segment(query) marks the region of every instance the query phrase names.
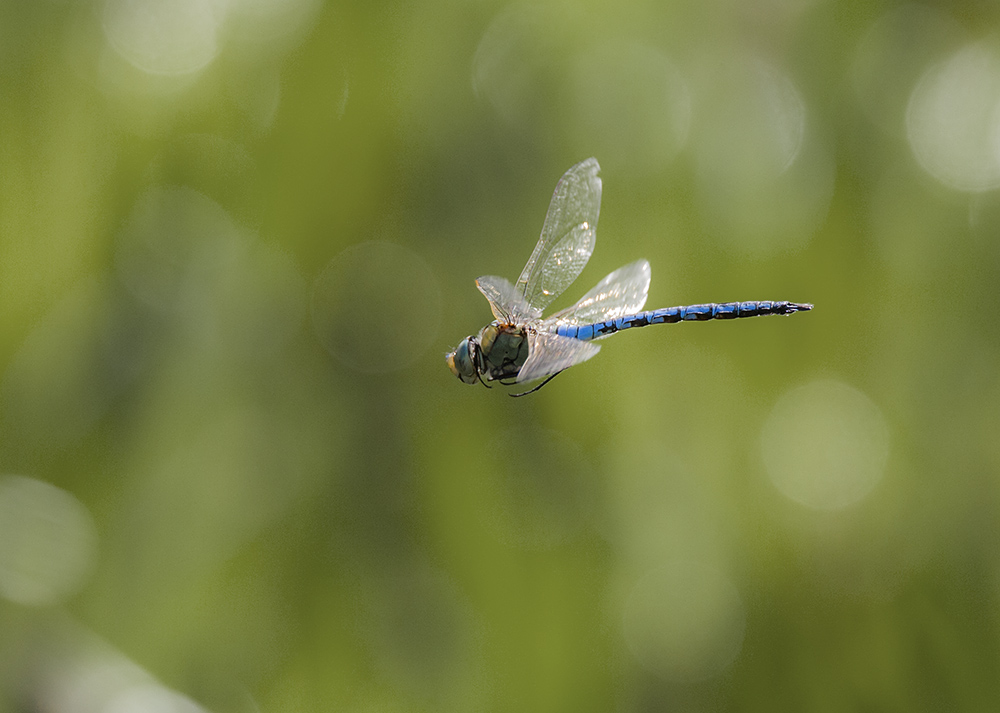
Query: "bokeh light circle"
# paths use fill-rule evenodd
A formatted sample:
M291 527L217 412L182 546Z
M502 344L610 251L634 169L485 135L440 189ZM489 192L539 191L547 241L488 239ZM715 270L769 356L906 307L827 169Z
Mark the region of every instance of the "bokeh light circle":
M710 54L693 77L696 110L693 118L692 143L695 160L695 198L707 228L733 247L749 254L768 254L800 246L809 239L825 216L833 193L834 161L817 128L807 123L807 107L802 93L783 68L751 55L739 61Z
M888 429L880 409L862 392L839 381L821 380L793 389L780 398L762 428L761 439L764 464L771 481L782 494L799 504L818 509L840 509L863 499L875 486L882 477L889 450Z
M923 68L956 45L961 32L957 24L943 12L928 5L907 3L891 8L871 25L859 43L854 55L851 77L855 95L860 106L870 120L892 136L903 136L905 132L905 112L913 87L918 81Z
M151 713L205 713L205 710L189 698L156 683L149 683L136 685L121 691L107 702L103 709L105 713L136 713L140 712Z
M313 26L322 8L322 0L222 0L226 11L227 38L231 35L241 42L259 45L265 43L273 44L280 40L287 46L292 47L299 43Z
M628 164L630 171L655 172L674 159L687 142L691 123L691 96L686 81L672 61L657 49L639 44L610 42L580 53L575 62L574 78L576 109L573 126L580 144L592 147L591 152L601 157L607 168L615 168L618 163Z
M71 494L50 484L29 477L9 475L0 477L0 596L18 604L39 606L59 603L78 590L94 564L97 541L96 529L89 511Z
M572 22L570 6L544 3L516 3L508 6L493 19L480 40L472 60L472 84L477 96L488 102L503 119L512 123L528 124L546 113L545 98L555 91L557 82L550 78L550 74L558 69L560 56L565 52L563 45Z
M677 560L649 572L638 581L625 603L624 618L624 635L630 651L646 669L666 680L681 682L703 681L720 674L736 659L742 649L746 620L745 608L736 587L723 573L714 567L698 561Z
M717 161L731 168L749 167L774 176L787 170L799 155L805 134L806 110L804 99L792 80L781 68L756 57L748 57L744 62L726 62L709 70L702 82L711 80L711 86L703 87L706 113L698 135L704 140L698 145L701 162Z
M192 189L167 186L154 186L147 190L136 202L119 236L115 258L117 274L132 295L149 306L165 311L203 309L207 294L215 290L218 277L226 268L239 244L247 240L226 211L213 200Z
M385 373L405 369L421 357L436 340L441 319L442 301L439 281L427 263L416 252L397 244L384 241L370 241L347 248L329 263L314 284L312 303L312 323L318 339L330 353L351 369L364 373Z
M944 61L931 67L923 76L911 95L906 116L907 136L912 150L920 165L934 178L947 186L964 191L983 191L1000 187L1000 59L1000 54L992 47L983 43L968 45Z
M104 6L103 25L106 38L115 51L139 70L156 75L186 75L199 71L214 59L218 51L218 31L220 8L211 0L108 0Z

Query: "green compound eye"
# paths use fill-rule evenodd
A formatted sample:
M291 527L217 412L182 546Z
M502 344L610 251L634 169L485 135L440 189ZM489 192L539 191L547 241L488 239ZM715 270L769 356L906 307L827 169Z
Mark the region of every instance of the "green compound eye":
M472 384L478 380L475 365L471 356L470 343L473 337L466 337L458 346L454 351L446 355L446 361L449 368L457 377L465 383Z

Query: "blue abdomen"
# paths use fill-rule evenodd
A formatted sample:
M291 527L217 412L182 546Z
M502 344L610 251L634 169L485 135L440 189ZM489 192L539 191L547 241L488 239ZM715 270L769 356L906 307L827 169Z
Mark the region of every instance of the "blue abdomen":
M747 302L714 303L666 308L628 315L606 321L583 325L560 325L555 332L560 335L587 341L607 336L621 330L653 324L674 323L685 321L706 321L716 319L733 319L776 314L785 315L812 309L812 305L795 303L784 301L755 301Z

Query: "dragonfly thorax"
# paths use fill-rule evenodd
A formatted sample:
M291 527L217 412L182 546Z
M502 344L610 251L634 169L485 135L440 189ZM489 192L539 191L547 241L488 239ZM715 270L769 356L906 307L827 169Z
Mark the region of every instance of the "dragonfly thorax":
M488 381L506 379L516 379L529 354L529 349L526 329L521 326L493 322L483 328L479 335L479 372Z

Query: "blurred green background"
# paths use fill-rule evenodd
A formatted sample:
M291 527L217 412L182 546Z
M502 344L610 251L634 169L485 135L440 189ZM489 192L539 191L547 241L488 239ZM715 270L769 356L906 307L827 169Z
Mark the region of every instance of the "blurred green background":
M978 0L928 4L818 0L630 2L323 2L319 0L12 0L0 3L0 712L115 711L995 711L1000 695L1000 331L995 315L1000 264L1000 4ZM459 383L442 356L492 317L473 280L484 273L515 278L531 252L559 175L590 155L601 161L604 195L596 252L581 278L554 306L567 306L611 270L641 257L653 264L649 308L713 301L778 299L815 303L807 315L633 330L606 342L600 355L523 400Z

